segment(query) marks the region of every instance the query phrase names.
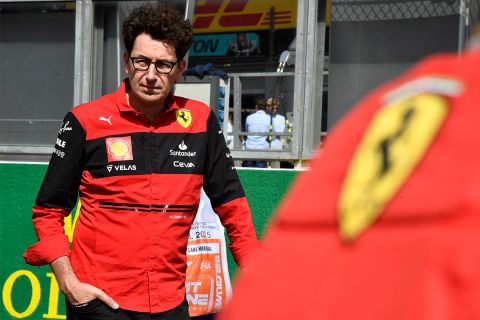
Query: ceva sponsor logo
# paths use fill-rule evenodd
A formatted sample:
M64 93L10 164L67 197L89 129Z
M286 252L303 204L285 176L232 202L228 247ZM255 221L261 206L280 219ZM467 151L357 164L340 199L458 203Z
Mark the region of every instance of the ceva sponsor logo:
M194 164L190 162L174 161L173 163L174 167L188 168L192 168L196 166Z
M135 171L137 170L136 165L107 165L106 167L108 171L108 172L112 172L112 170L117 171Z

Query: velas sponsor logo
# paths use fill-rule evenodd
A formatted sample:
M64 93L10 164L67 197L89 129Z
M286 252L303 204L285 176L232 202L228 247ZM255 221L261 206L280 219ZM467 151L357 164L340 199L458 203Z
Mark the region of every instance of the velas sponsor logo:
M196 155L196 151L187 151L188 147L184 142L183 139L182 141L178 146L178 148L181 150L174 150L170 149L169 151L171 156L190 157L195 157Z
M192 121L192 116L190 111L185 109L179 109L181 110L176 110L176 117L177 121L182 127L187 128L189 127Z
M122 161L126 161L133 160L133 152L131 139L130 135L125 137L120 137L106 138L106 147L108 158L108 162Z
M109 173L110 172L115 171L115 172L122 171L135 171L137 170L136 165L107 165L106 167Z
M60 129L59 128L59 132L58 134L60 135L67 131L72 131L72 127L70 126L69 125L69 121L64 122L66 123L62 123L62 125Z

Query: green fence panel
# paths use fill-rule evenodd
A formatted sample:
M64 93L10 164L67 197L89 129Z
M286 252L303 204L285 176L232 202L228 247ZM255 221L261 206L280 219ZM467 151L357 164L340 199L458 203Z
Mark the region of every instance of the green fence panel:
M25 249L36 241L35 235L31 220L31 208L35 201L36 195L44 176L47 166L43 164L24 164L0 163L0 287L2 291L2 303L0 307L0 320L21 319L65 319L65 312L64 299L48 266L34 267L26 265L22 256ZM287 191L297 172L292 170L253 170L245 169L238 172L251 209L257 234L261 236L272 214ZM235 273L236 267L231 256L229 256L229 266L231 275Z

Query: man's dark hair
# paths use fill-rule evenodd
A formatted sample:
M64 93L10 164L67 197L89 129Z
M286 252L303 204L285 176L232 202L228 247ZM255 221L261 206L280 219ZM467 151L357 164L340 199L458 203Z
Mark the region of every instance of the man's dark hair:
M134 42L138 35L142 33L150 35L153 39L162 41L175 48L175 52L178 60L183 59L192 44L193 38L192 26L190 22L186 20L177 8L170 4L161 3L157 5L146 4L134 9L123 24L122 32L126 51L130 54L133 48Z
M262 97L256 97L255 100L256 108L260 110L265 110L266 106L265 103L265 99Z

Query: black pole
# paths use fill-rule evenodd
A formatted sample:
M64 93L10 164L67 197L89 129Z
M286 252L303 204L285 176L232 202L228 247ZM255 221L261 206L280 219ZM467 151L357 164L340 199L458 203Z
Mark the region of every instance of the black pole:
M275 24L275 9L274 7L270 7L270 13L269 20L270 24L269 33L269 57L268 61L269 61L271 65L274 61L274 54L275 56L274 48L274 44Z

